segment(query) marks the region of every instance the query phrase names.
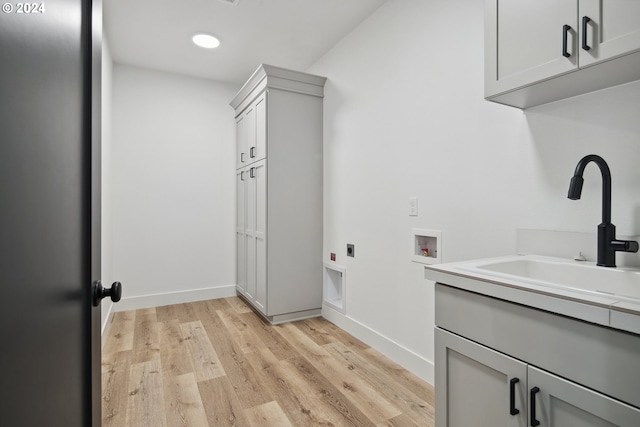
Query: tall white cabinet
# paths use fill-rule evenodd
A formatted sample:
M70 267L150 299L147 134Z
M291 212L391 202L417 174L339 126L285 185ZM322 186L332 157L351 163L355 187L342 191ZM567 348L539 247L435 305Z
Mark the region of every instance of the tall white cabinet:
M236 112L237 142L236 173L237 200L236 209L237 293L273 324L319 315L322 302L322 217L323 213L322 194L323 169L322 154L322 117L324 84L327 78L262 64L230 103Z

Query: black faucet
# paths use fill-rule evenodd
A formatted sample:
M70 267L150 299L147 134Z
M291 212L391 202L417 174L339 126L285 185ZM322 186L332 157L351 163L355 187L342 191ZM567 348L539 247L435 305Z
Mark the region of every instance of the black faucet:
M610 170L604 159L596 155L587 155L580 160L575 169L574 175L571 179L568 194L568 198L572 200L580 200L584 180L582 175L587 164L593 162L597 164L600 169L603 181L602 190L602 223L598 225L597 260L597 265L607 267L616 267L615 261L616 251L631 252L638 252L639 246L637 241L617 240L615 236L615 227L611 222L611 177Z

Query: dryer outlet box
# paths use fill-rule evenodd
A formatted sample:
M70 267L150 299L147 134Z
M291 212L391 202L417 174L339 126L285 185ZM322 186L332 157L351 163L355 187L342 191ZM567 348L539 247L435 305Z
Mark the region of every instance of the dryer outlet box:
M355 257L355 245L353 244L347 244L347 256L351 257Z

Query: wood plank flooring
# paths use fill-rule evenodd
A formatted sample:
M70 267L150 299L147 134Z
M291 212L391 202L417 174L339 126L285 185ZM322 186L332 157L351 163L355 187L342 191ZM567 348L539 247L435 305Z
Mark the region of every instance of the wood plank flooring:
M434 427L434 392L431 386L324 319L316 318L275 326L267 324L238 297L115 313L103 349L103 427L204 427L247 426L252 427L363 426Z

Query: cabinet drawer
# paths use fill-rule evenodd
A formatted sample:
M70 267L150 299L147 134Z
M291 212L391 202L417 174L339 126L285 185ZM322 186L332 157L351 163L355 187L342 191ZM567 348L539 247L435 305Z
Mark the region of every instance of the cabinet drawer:
M436 324L441 328L463 336L489 347L578 383L640 408L640 336L626 333L482 295L436 283Z

